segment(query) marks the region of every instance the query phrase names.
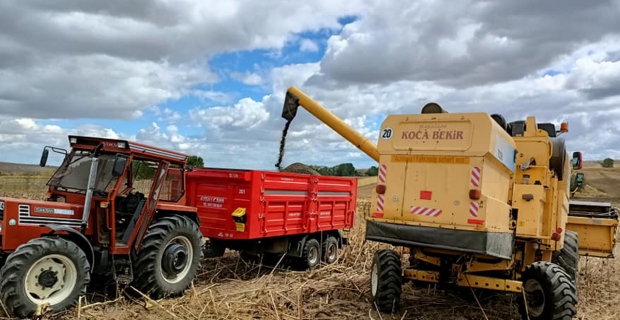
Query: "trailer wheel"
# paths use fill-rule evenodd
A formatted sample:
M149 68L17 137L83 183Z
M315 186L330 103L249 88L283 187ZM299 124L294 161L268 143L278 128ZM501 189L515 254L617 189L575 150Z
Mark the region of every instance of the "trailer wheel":
M399 307L403 281L402 274L401 260L397 253L391 250L383 249L376 252L373 259L371 274L371 292L372 298L380 312L392 313L396 312Z
M313 238L308 238L304 245L302 260L305 267L309 269L314 269L319 264L321 259L320 250L320 246L319 241Z
M151 225L137 254L137 258L134 267L134 287L156 299L168 296L179 296L189 287L195 276L202 255L201 239L202 235L196 223L187 217L176 215L162 218Z
M579 244L578 235L576 231L566 230L564 240L564 244L562 250L558 251L553 254L552 262L562 267L571 278L576 285L577 283L578 272L579 254Z
M338 246L338 242L336 238L332 236L328 236L325 240L323 244L323 261L328 264L332 264L336 262L338 258L339 249Z
M523 289L525 291L526 301L523 300L522 294L519 294L519 311L523 319L537 320L566 318L571 319L576 313L576 306L577 302L576 287L564 269L553 263L540 261L534 263L526 268L522 275Z
M30 318L40 305L49 304L50 309L55 312L61 311L74 307L80 296L85 294L86 288L90 280L90 265L85 253L73 242L60 238L53 238L37 238L19 246L15 252L8 256L5 264L0 271L0 294L4 305L10 314L23 318Z

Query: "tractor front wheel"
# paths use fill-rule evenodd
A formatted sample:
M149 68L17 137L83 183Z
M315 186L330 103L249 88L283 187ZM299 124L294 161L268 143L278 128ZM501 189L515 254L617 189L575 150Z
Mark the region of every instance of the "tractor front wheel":
M87 286L90 281L90 265L84 252L73 242L60 238L47 237L34 239L18 247L7 259L5 264L0 271L0 294L3 303L9 313L22 318L29 318L37 311L37 307L47 307L55 313L73 307L77 302L80 296L84 294Z
M534 263L526 268L522 275L523 287L525 294L525 302L522 294L519 294L519 310L523 319L537 320L550 319L571 319L576 313L577 296L576 295L576 286L570 277L563 268L553 263L540 261Z
M371 274L371 291L372 299L380 312L392 313L396 312L399 307L403 283L401 261L397 253L391 250L383 249L376 252L373 259Z
M188 217L176 215L161 218L151 225L139 249L134 267L135 272L134 285L138 290L156 299L178 296L182 295L190 286L196 274L200 262L202 251L201 235L198 225Z

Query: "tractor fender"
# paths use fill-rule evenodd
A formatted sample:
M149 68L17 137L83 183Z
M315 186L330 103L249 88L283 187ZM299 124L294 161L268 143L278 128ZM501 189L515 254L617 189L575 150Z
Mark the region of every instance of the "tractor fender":
M95 268L93 265L95 261L94 249L92 245L84 235L76 230L66 226L52 225L46 225L44 226L52 230L48 234L47 232L46 236L50 236L54 235L59 232L66 232L69 234L65 238L73 242L77 245L83 250L87 257L88 261L91 266L91 274Z

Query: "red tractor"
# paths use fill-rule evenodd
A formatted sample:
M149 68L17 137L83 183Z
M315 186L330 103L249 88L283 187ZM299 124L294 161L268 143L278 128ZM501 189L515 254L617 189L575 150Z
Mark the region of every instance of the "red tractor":
M64 155L64 160L47 184L49 188L45 201L8 198L0 198L0 297L10 314L22 317L31 317L39 305L46 305L56 312L73 306L85 291L92 277L107 277L120 282L130 283L139 290L155 298L182 294L191 284L203 253L199 219L195 207L185 205L185 176L187 155L122 140L69 136L71 151L46 146L41 157L41 166L45 166L50 150Z

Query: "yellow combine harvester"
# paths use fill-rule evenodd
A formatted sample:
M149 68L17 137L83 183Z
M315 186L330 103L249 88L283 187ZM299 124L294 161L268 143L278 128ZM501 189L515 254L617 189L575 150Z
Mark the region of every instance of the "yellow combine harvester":
M465 113L448 113L434 102L423 107L421 114L389 115L382 124L377 146L294 86L287 91L282 117L291 123L300 105L379 163L379 172L371 213L366 219L366 239L408 248L410 253L409 265L404 268L396 251L382 249L375 253L371 273L371 292L374 303L382 312L395 312L400 303L401 287L404 280L513 292L517 294L523 319L565 319L574 317L577 302L576 285L579 254L612 258L618 221L617 210L606 203L570 202L570 185L571 168L581 168L581 152L570 159L560 134L569 131L564 122L558 131L552 123L537 123L534 117L509 123L500 115L479 112Z

